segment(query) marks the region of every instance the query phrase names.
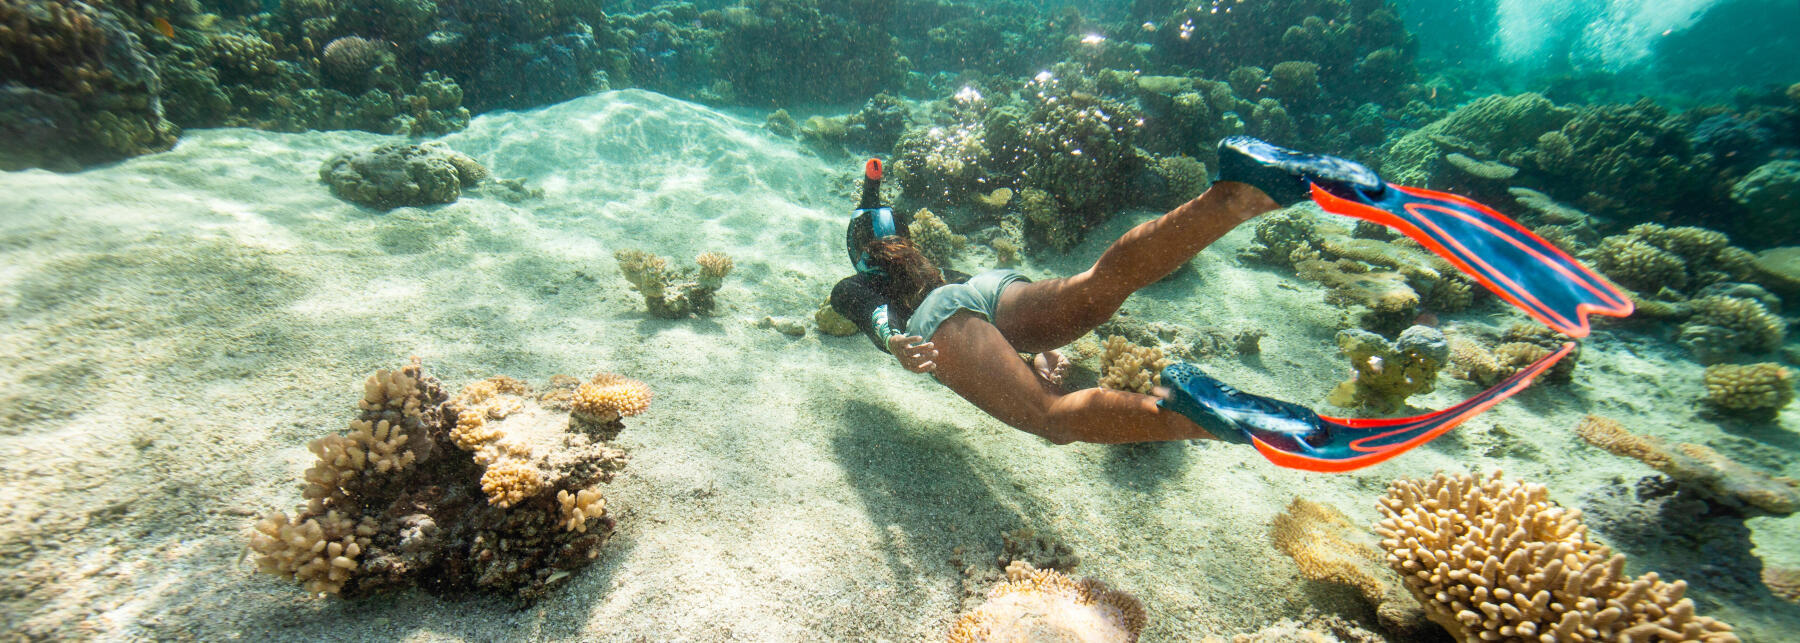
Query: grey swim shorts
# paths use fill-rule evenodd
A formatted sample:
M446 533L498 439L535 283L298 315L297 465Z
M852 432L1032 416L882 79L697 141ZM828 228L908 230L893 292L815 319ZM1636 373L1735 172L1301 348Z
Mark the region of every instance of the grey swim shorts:
M970 310L991 322L995 321L1002 292L1013 283L1031 281L1018 272L1006 269L992 269L973 276L965 283L941 286L929 293L909 319L906 325L907 334L919 336L928 342L942 323L960 310Z

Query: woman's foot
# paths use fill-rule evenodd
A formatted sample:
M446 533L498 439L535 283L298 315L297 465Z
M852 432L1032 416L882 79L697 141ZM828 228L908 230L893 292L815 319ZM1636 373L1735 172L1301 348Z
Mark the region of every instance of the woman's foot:
M1056 350L1051 350L1040 353L1033 357L1032 363L1038 375L1046 381L1060 387L1066 374L1070 364L1069 360Z

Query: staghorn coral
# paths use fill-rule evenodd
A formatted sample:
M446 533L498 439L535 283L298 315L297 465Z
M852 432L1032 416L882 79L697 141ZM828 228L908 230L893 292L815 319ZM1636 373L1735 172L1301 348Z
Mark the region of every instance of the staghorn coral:
M1135 642L1147 619L1143 606L1135 597L1108 588L1104 583L1090 579L1075 580L1053 570L1037 570L1024 561L1015 561L1006 568L1007 580L990 590L985 604L960 616L946 638L952 643L963 643L1041 640L1100 642Z
M496 590L528 599L538 596L596 557L615 526L599 500L599 485L611 481L627 462L626 454L600 440L616 435L623 425L615 418L598 430L573 426L569 415L554 403L579 380L557 377L541 397L522 381L502 376L474 382L451 400L417 360L406 368L379 372L367 379L352 434L323 440L318 468L334 472L330 480L309 470L305 505L293 515L275 511L252 525L249 542L263 570L299 581L309 590L353 597L417 585L432 591ZM381 473L379 461L395 463Z
M1329 402L1338 406L1370 409L1386 413L1402 409L1408 396L1433 390L1438 372L1450 359L1450 351L1443 334L1434 328L1418 325L1407 328L1395 341L1390 342L1378 335L1359 329L1348 329L1338 332L1337 341L1341 352L1350 360L1354 373L1351 379L1339 384L1328 397Z
M723 278L732 270L732 259L722 253L704 252L695 259L699 270L671 268L666 259L649 252L637 249L626 249L615 252L614 256L624 277L644 298L648 311L659 318L678 319L693 315L710 315L716 307L715 293L722 285Z
M605 498L598 489L583 489L573 495L567 490L558 491L557 499L561 509L562 520L561 525L566 531L586 532L588 520L604 517L605 505Z
M1164 358L1160 348L1136 346L1123 336L1113 335L1105 340L1101 357L1101 374L1099 385L1105 388L1149 394L1155 387L1160 385L1160 372L1172 361Z
M1725 413L1741 415L1770 421L1794 399L1795 379L1791 370L1778 364L1765 362L1751 365L1709 365L1704 372L1704 380L1707 391L1704 401L1711 407Z
M1498 471L1484 478L1438 473L1431 478L1394 480L1378 506L1384 517L1376 527L1392 567L1425 607L1427 616L1462 641L1536 639L1562 641L1666 640L1737 641L1729 625L1697 614L1692 600L1683 598L1686 582L1663 582L1653 571L1635 579L1623 577L1625 556L1589 539L1579 511L1566 510L1550 499L1546 487L1517 481L1508 483Z
M1385 559L1378 548L1362 541L1369 538L1352 524L1347 516L1333 506L1296 497L1271 523L1269 536L1276 549L1292 558L1306 579L1347 585L1356 589L1375 610L1383 626L1396 633L1418 635L1425 626L1425 616L1417 601L1409 594L1397 576L1385 566Z
M1603 417L1589 415L1576 426L1576 433L1588 443L1614 454L1638 460L1678 481L1688 485L1735 509L1777 515L1788 515L1800 508L1800 482L1784 477L1773 477L1728 459L1707 446L1683 443L1670 447L1658 438L1631 434L1617 422Z

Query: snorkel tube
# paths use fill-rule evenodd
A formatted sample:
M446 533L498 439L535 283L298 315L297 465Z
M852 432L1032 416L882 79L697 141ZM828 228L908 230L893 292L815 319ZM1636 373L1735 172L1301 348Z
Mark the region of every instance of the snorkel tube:
M868 274L884 274L881 269L869 265L869 255L861 249L871 240L894 235L906 236L905 224L898 220L892 208L880 204L880 188L883 175L883 167L880 159L872 158L865 163L863 184L858 206L853 212L847 235L847 252L852 263L858 272Z

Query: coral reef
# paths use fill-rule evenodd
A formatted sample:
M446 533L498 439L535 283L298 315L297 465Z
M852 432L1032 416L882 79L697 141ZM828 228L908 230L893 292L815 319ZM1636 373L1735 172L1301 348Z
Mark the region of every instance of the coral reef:
M1296 497L1271 523L1269 536L1276 549L1292 558L1303 576L1311 580L1344 584L1356 589L1374 609L1383 627L1397 634L1418 635L1426 625L1425 613L1391 570L1387 569L1383 553L1370 542L1373 538L1353 525L1347 516L1335 507Z
M895 47L894 39L884 30L894 6L886 3L846 3L811 0L753 0L745 6L722 12L722 32L714 57L717 75L730 83L729 92L742 101L759 104L777 104L785 102L840 102L859 99L896 87L907 65Z
M1729 625L1697 614L1692 600L1683 597L1685 582L1663 582L1654 571L1634 579L1623 577L1625 556L1589 539L1579 511L1566 510L1551 500L1545 486L1508 481L1497 471L1485 478L1439 473L1431 478L1393 481L1378 506L1384 517L1376 527L1391 566L1425 607L1427 616L1463 641L1518 639L1585 640L1668 640L1737 641Z
M161 100L163 80L139 35L132 31L109 3L92 4L73 0L7 0L0 3L0 171L38 167L66 171L171 148L180 128L166 118Z
M1123 336L1113 335L1104 340L1101 362L1101 377L1099 383L1101 387L1149 394L1160 382L1160 372L1172 362L1164 357L1160 348L1139 346L1132 343Z
M1337 341L1341 352L1350 360L1354 373L1351 379L1339 384L1326 399L1334 405L1350 408L1363 408L1388 414L1403 409L1408 396L1433 390L1438 372L1450 359L1450 350L1443 334L1436 329L1426 326L1412 326L1403 331L1396 340L1391 342L1380 336L1360 329L1339 330Z
M1756 257L1744 249L1729 245L1728 236L1716 231L1692 226L1670 227L1647 223L1633 226L1625 234L1605 237L1596 249L1586 255L1593 265L1613 281L1643 293L1657 295L1665 291L1688 292L1723 282L1740 282L1752 275Z
M1641 461L1659 472L1705 493L1722 504L1742 512L1788 515L1800 508L1800 483L1790 478L1771 476L1733 461L1703 445L1684 443L1669 446L1656 437L1635 435L1625 430L1618 422L1602 417L1589 415L1577 425L1576 433L1589 443L1611 453Z
M1024 561L1015 561L1006 568L1007 580L992 589L981 606L962 615L950 630L947 640L956 643L994 642L1025 640L1043 640L1129 643L1136 641L1147 620L1143 605L1133 596L1109 588L1103 583L1090 579L1072 579L1054 570L1037 570Z
M293 514L273 511L253 525L250 542L261 570L300 582L308 592L354 597L411 586L448 593L482 589L533 599L597 556L612 529L598 486L611 480L626 463L625 453L602 442L622 428L616 417L598 427L574 421L555 407L570 396L571 378L558 377L541 397L523 382L501 376L473 383L452 400L417 361L396 371L379 371L366 381L358 415L346 435L331 435L311 443L318 462L305 473L305 504Z
M1765 242L1780 244L1800 239L1800 234L1793 231L1800 226L1800 160L1776 160L1760 166L1731 185L1730 198L1747 209L1754 218L1757 227L1771 235Z
M646 251L635 249L627 249L614 253L621 271L633 290L638 291L644 298L648 311L657 317L677 319L693 315L710 315L716 306L715 294L733 267L731 259L722 253L710 252L703 253L696 258L698 270L670 268L666 259Z
M366 151L339 154L326 161L320 168L320 180L328 185L336 197L381 210L410 206L424 206L455 202L466 188L474 188L489 177L487 170L476 161L439 143L428 142L416 145L401 143L386 144Z
M1794 399L1795 379L1791 370L1776 363L1759 363L1750 365L1735 365L1725 364L1709 366L1704 370L1704 380L1707 391L1704 401L1712 408L1728 414L1742 415L1763 420L1771 420Z

